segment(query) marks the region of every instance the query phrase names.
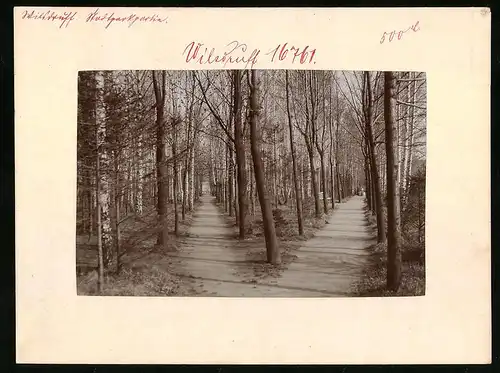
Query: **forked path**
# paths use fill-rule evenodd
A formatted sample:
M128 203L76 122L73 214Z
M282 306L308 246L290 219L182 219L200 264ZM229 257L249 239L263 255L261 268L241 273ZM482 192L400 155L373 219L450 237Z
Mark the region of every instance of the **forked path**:
M366 226L362 201L361 197L355 197L347 202L339 205L330 218L329 223L301 248L295 253L298 257L280 277L261 281L257 283L250 282L251 271L245 257L247 251L239 247L237 240L231 237L233 230L227 225L214 203L214 197L203 195L182 248L176 256L181 259L182 265L179 269L179 274L192 277L197 294L202 296L251 297L309 297L346 296L353 281L358 279L369 255L365 249L369 244L371 237Z
M260 285L249 281L253 278L249 264L246 260L246 249L240 248L237 240L232 237L233 231L227 224L214 204L215 198L209 195L202 195L201 204L197 209L193 217L193 221L188 232L188 236L184 241L182 248L175 256L180 259L179 275L188 276L194 280L193 284L197 295L202 296L244 297L282 296L286 297L305 296L310 292L293 289L286 289L267 284ZM316 295L321 297L321 292Z
M310 296L317 296L312 293L322 292L322 296L348 296L352 294L352 286L361 277L363 269L368 263L370 253L367 248L370 244L374 243L374 237L369 227L365 214L363 198L359 196L355 196L344 203L337 204L326 225L311 239L304 243L303 247L296 251L297 258L289 266L282 276L273 282L278 286L284 288L293 288L311 292Z

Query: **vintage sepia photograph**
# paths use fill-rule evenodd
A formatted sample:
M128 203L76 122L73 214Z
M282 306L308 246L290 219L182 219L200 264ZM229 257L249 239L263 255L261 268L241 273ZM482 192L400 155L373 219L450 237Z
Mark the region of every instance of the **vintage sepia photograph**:
M252 70L137 70L79 71L78 78L76 227L76 262L77 294L85 296L316 297L425 296L425 250L427 85L424 71Z
M21 364L328 364L482 364L491 362L491 306L490 87L491 11L487 8L303 8L44 7L28 6L14 8L15 172L16 361Z

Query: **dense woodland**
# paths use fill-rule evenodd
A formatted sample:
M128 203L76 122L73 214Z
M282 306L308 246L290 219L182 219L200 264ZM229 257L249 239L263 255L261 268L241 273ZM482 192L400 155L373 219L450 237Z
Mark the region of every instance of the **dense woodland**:
M125 229L129 220L146 219L152 224L155 243L168 251L173 238L179 235L179 227L194 210L202 193L212 193L220 206L237 225L239 240L253 234L256 224L262 227L268 263L280 264L281 253L276 224L283 214L292 222L296 236L304 235L305 220L312 218L321 219L344 200L356 194L365 195L368 220L373 222L378 242L386 247L387 289L396 290L400 287L403 256L423 258L425 239L426 73L406 72L272 70L246 70L164 71L81 71L78 77L77 236L95 237L99 287L108 273L121 271L121 259L130 248L134 232Z

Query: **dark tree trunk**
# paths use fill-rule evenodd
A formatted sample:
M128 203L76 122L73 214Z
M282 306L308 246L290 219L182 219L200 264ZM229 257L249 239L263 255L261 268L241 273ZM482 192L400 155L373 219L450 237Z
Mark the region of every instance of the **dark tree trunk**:
M86 226L85 232L89 234L89 236L91 236L93 232L93 226L95 209L93 207L93 199L92 194L93 194L92 190L93 186L91 180L91 174L90 167L87 171L87 175L86 178L88 181L86 194L86 198L88 210L88 220Z
M238 218L239 224L239 239L245 239L245 229L248 203L247 196L246 159L244 145L244 136L242 128L241 107L242 109L241 86L241 70L234 70L233 74L234 84L234 118L235 146L237 170L238 211L239 210Z
M173 192L174 214L174 233L177 237L179 235L178 202L178 195L179 187L178 189L179 179L178 171L177 150L177 123L175 120L172 127L173 135L172 147L173 169Z
M312 191L313 193L315 205L315 217L321 217L321 210L319 198L319 193L315 167L314 160L314 148L310 142L306 137L306 144L308 156L310 173Z
M264 172L260 146L260 136L258 132L259 101L258 97L259 93L260 75L257 70L251 70L251 77L249 82L250 88L250 94L251 116L250 125L251 149L257 190L262 214L267 253L267 261L273 264L280 264L281 258L277 240L273 217L265 185Z
M188 163L189 157L186 157L186 158L182 172L182 198L181 217L182 221L185 221L186 212L187 196L187 192L188 187L187 183L188 167Z
M293 131L292 118L290 109L289 80L289 75L288 70L285 71L286 87L286 97L287 111L289 131L290 147L291 151L293 174L293 178L295 194L296 210L299 236L304 234L302 214L302 204L301 195L297 173L297 166L295 148L293 136Z
M372 127L373 125L373 100L371 88L371 80L368 72L365 72L365 78L367 90L367 110L366 133L368 141L370 160L370 166L375 198L375 203L377 226L377 241L380 243L385 241L385 227L383 214L382 195L380 188L380 181L378 169L375 152L375 147Z
M312 72L309 72L309 96L311 101L310 112L307 98L306 96L306 121L308 121L308 125L306 131L308 132L305 137L306 146L309 158L309 162L311 179L311 184L315 202L315 215L317 218L321 217L321 210L319 198L319 192L318 183L316 177L316 173L314 161L314 148L313 143L315 140L316 135L315 110L315 99L313 87L313 76ZM306 78L306 84L307 82L307 76Z
M327 182L325 166L324 158L324 154L322 151L320 154L320 168L321 166L320 173L320 177L322 182L323 194L323 209L325 214L327 214L328 213L327 196L328 195L327 190Z
M232 150L231 150L229 145L227 146L228 156L228 167L227 171L228 177L227 187L228 205L228 212L230 217L234 216L233 215L233 211L234 207L233 202L233 174L234 176L233 167L233 161Z
M339 167L340 169L339 158L339 124L338 120L336 124L335 135L335 156L336 160L335 165L335 173L337 181L338 198L338 202L341 203L343 198L343 194L342 185L340 178L340 172Z
M337 162L336 169L336 174L338 190L338 202L341 203L344 198L344 194L343 189L344 189L342 183L340 175L340 168L338 163Z
M384 111L386 143L387 181L387 210L388 220L387 245L388 249L387 270L387 286L389 290L396 291L399 289L401 280L401 238L400 215L400 209L399 186L397 181L398 169L398 161L395 154L397 150L397 139L394 137L397 130L397 124L395 119L396 101L396 93L394 72L384 72Z
M102 235L101 205L99 200L99 196L101 191L100 182L100 165L99 154L96 161L96 195L98 196L96 205L97 213L96 211L97 219L97 230L98 262L98 278L97 285L99 293L102 293L104 285L104 255Z
M365 185L366 189L365 192L367 203L367 204L369 211L373 211L372 199L371 192L371 183L370 172L368 156L366 154L365 159L365 166L364 164L365 172Z
M235 215L235 220L239 228L240 223L239 218L239 212L238 187L237 182L238 178L237 171L237 165L233 170L233 181L234 179L233 185L233 189L234 201L233 206Z
M115 253L116 261L116 273L119 273L121 268L120 257L120 228L119 224L120 216L120 188L118 168L118 158L117 149L113 151L113 196L112 204L113 216L112 220L113 244ZM118 145L115 138L115 146L117 147Z
M331 187L330 191L331 201L332 211L335 207L335 172L334 151L333 128L333 124L331 118L331 111L330 113L329 131L330 137L330 152L329 156L330 176L330 185ZM332 107L332 103L330 101L330 110L332 110L331 107Z
M153 70L152 74L156 103L156 162L157 184L157 212L161 226L157 240L158 244L162 245L166 245L168 241L167 203L168 194L167 187L165 149L164 105L165 103L165 85L166 75L165 71L162 71L162 80L160 85L157 78L157 72Z
M330 174L330 190L331 202L332 210L335 209L335 182L334 165L333 156L331 153L329 158Z
M224 176L226 180L222 181L221 182L223 193L222 192L224 203L224 209L226 213L229 213L230 208L229 201L229 193L228 189L229 179L228 171L229 167L229 148L226 144L225 151L225 161Z

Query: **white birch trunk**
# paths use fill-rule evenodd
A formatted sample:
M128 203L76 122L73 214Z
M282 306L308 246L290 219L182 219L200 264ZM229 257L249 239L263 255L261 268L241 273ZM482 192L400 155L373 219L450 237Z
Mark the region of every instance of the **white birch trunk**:
M397 105L396 110L397 115L396 116L396 129L397 127L396 135L396 139L395 143L398 145L396 150L398 155L398 159L404 161L402 153L404 152L404 135L402 134L400 122L401 122L401 116L403 112L401 105ZM400 189L404 179L404 177L402 174L403 169L400 164L397 173L397 184ZM401 78L404 76L400 73L396 73L396 78ZM406 125L406 116L405 114L404 125ZM396 93L398 99L399 95L400 94Z
M144 185L143 187L144 169L144 165L142 157L143 157L142 146L142 135L140 135L138 139L138 149L137 166L136 164L137 170L137 188L136 207L136 211L139 215L143 213L143 194Z
M192 211L194 206L195 185L194 163L195 154L194 148L194 146L191 152L190 166L189 179L189 184L190 182L189 189L190 187L189 200L188 204L189 206L189 210Z
M407 152L405 170L406 177L405 182L405 193L409 186L410 179L412 175L411 176L411 171L413 154L414 130L414 114L415 110L412 106L411 111L408 128L409 133L408 134ZM411 99L413 103L415 102L416 88L416 82L413 82L412 95Z
M400 186L403 192L402 194L403 200L406 192L406 182L409 176L407 165L409 160L409 156L410 146L409 141L410 125L411 127L410 118L411 108L407 107L406 110L404 124L405 131L404 132L403 153L402 157L400 164L400 173L402 174L402 178L400 181ZM409 85L407 89L407 96L405 100L406 102L410 102L411 99L410 94L410 88L413 83L409 81ZM408 78L412 80L412 74L410 73Z
M102 256L110 252L112 239L110 215L110 206L111 200L110 198L111 184L109 169L110 165L108 151L105 144L106 132L106 113L104 101L104 73L100 71L95 74L96 84L96 114L97 136L97 164L98 168L97 177L97 200L98 231L99 235L98 239L99 249L99 274L101 277L103 270L103 260Z

